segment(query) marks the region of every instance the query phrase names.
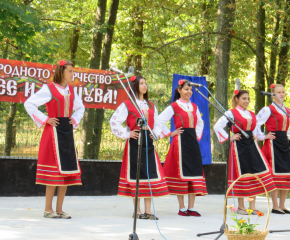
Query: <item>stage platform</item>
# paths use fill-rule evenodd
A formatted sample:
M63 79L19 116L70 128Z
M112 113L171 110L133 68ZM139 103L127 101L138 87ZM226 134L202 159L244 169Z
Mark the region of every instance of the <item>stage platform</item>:
M133 203L131 198L120 197L116 196L69 196L65 198L64 211L72 215L72 219L51 219L43 218L44 197L0 197L0 239L39 240L39 239L92 240L128 240L128 234L132 232L133 220L132 216L133 210ZM223 195L208 195L210 196L197 197L196 202L195 209L201 213L203 217L182 217L177 215L178 209L178 205L176 196L170 196L154 199L156 214L160 219L158 222L159 229L167 240L213 239L218 235L211 235L200 237L195 236L199 233L218 230L223 220ZM140 240L164 240L159 233L154 220L137 220L137 233ZM280 215L270 214L269 229L273 230L278 229L290 229L290 214ZM290 232L286 233L270 233L266 239L279 240L285 239L290 239ZM267 210L267 199L261 197L257 199L257 208L265 213ZM262 227L265 224L266 216L258 220ZM287 206L290 210L290 199L287 199ZM252 216L251 219L256 220L257 216ZM140 204L143 208L143 199ZM224 235L221 239L227 239ZM230 205L233 200L229 200ZM234 223L230 220L229 224Z

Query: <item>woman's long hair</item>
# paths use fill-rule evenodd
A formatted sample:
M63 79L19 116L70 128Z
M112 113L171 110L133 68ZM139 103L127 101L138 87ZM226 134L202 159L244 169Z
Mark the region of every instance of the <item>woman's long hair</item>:
M131 87L137 98L139 98L140 94L141 94L139 88L140 80L143 79L146 81L146 79L142 76L136 76L136 79L135 80L130 82ZM149 101L148 92L148 88L147 86L147 91L144 95L143 93L143 97L146 101L150 109L154 108L153 107L151 103ZM130 89L130 93L129 93L134 100L134 97Z
M63 81L63 74L64 70L68 67L66 66L70 66L74 67L74 66L73 62L67 60L63 60L65 63L65 65L61 66L58 61L58 65L57 63L56 67L53 78L53 82L59 84Z
M233 94L232 99L232 108L235 108L237 106L236 97L238 99L244 94L248 94L250 93L246 90L239 90L239 92L236 96L236 94Z
M177 88L175 89L173 101L174 102L177 100L181 97L180 94L178 90L181 90L183 87L187 85L190 86L189 83L189 81L187 80L181 79L183 80L183 84L177 86Z

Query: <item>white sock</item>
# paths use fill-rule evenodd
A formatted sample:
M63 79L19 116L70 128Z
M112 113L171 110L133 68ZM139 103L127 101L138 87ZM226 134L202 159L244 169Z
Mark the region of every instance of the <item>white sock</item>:
M195 211L194 208L191 208L187 210L194 211Z
M180 211L185 212L187 211L185 210L187 209L183 208L181 209L180 210Z

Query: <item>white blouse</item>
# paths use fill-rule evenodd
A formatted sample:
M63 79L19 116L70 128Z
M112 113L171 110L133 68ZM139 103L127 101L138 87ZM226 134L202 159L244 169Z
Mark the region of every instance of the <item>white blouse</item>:
M228 134L224 129L229 121L228 120L225 116L222 116L216 123L213 128L218 138L220 143L222 143L228 140ZM238 106L236 108L242 116L243 117L250 120L252 119L252 115L251 114L248 110L244 110L244 109ZM225 113L229 118L235 119L234 118L234 116L231 110L230 110ZM256 135L254 130L252 134Z
M265 135L261 130L261 126L266 123L270 116L271 116L271 112L270 108L266 106L267 107L262 108L259 112L257 116L257 125L255 130L257 133L257 137L260 141L264 141L265 139ZM272 104L280 114L285 115L285 117L286 117L285 113L281 112L283 111L277 107L276 107L274 103L272 103ZM287 133L288 139L290 138L290 134L289 127ZM287 112L284 106L277 104L286 112Z
M160 136L161 138L169 136L171 133L171 132L167 126L165 124L171 119L174 114L174 111L171 105L170 105L160 114L159 119L161 126L161 134ZM200 141L201 138L203 133L204 123L201 117L200 110L199 112L198 106L196 112L197 118L197 122L195 130L196 130L196 135L198 140ZM187 102L181 100L177 100L178 105L185 111L192 111L193 109L192 103L190 102L191 101Z
M126 103L122 103L116 110L112 116L110 120L110 123L111 129L114 135L122 139L126 139L130 138L130 130L128 126L124 127L122 125L126 120L128 116L128 110L125 104ZM154 107L154 127L152 130L158 138L160 135L161 130L159 121L158 112L155 106ZM142 111L146 110L146 112L149 108L148 104L147 104L146 100L140 101L142 100L136 99L136 102L141 110Z
M45 104L51 100L52 96L51 92L46 84L44 84L41 89L30 97L25 101L24 106L26 110L38 127L42 127L48 121L49 117L40 111L39 112L38 107ZM73 126L76 130L84 114L85 108L80 97L79 96L75 90L74 92L74 96L73 109L74 113L72 114L71 118L74 122ZM68 95L69 93L69 88L68 84L64 89L61 85L55 84L56 87L61 94Z

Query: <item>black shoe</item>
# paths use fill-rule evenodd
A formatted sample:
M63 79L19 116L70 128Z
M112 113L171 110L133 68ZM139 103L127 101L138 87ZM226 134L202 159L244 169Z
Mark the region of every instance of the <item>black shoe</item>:
M286 213L282 210L278 209L272 209L271 213L278 214L284 214Z
M285 213L286 214L290 214L290 211L287 209L282 209Z

